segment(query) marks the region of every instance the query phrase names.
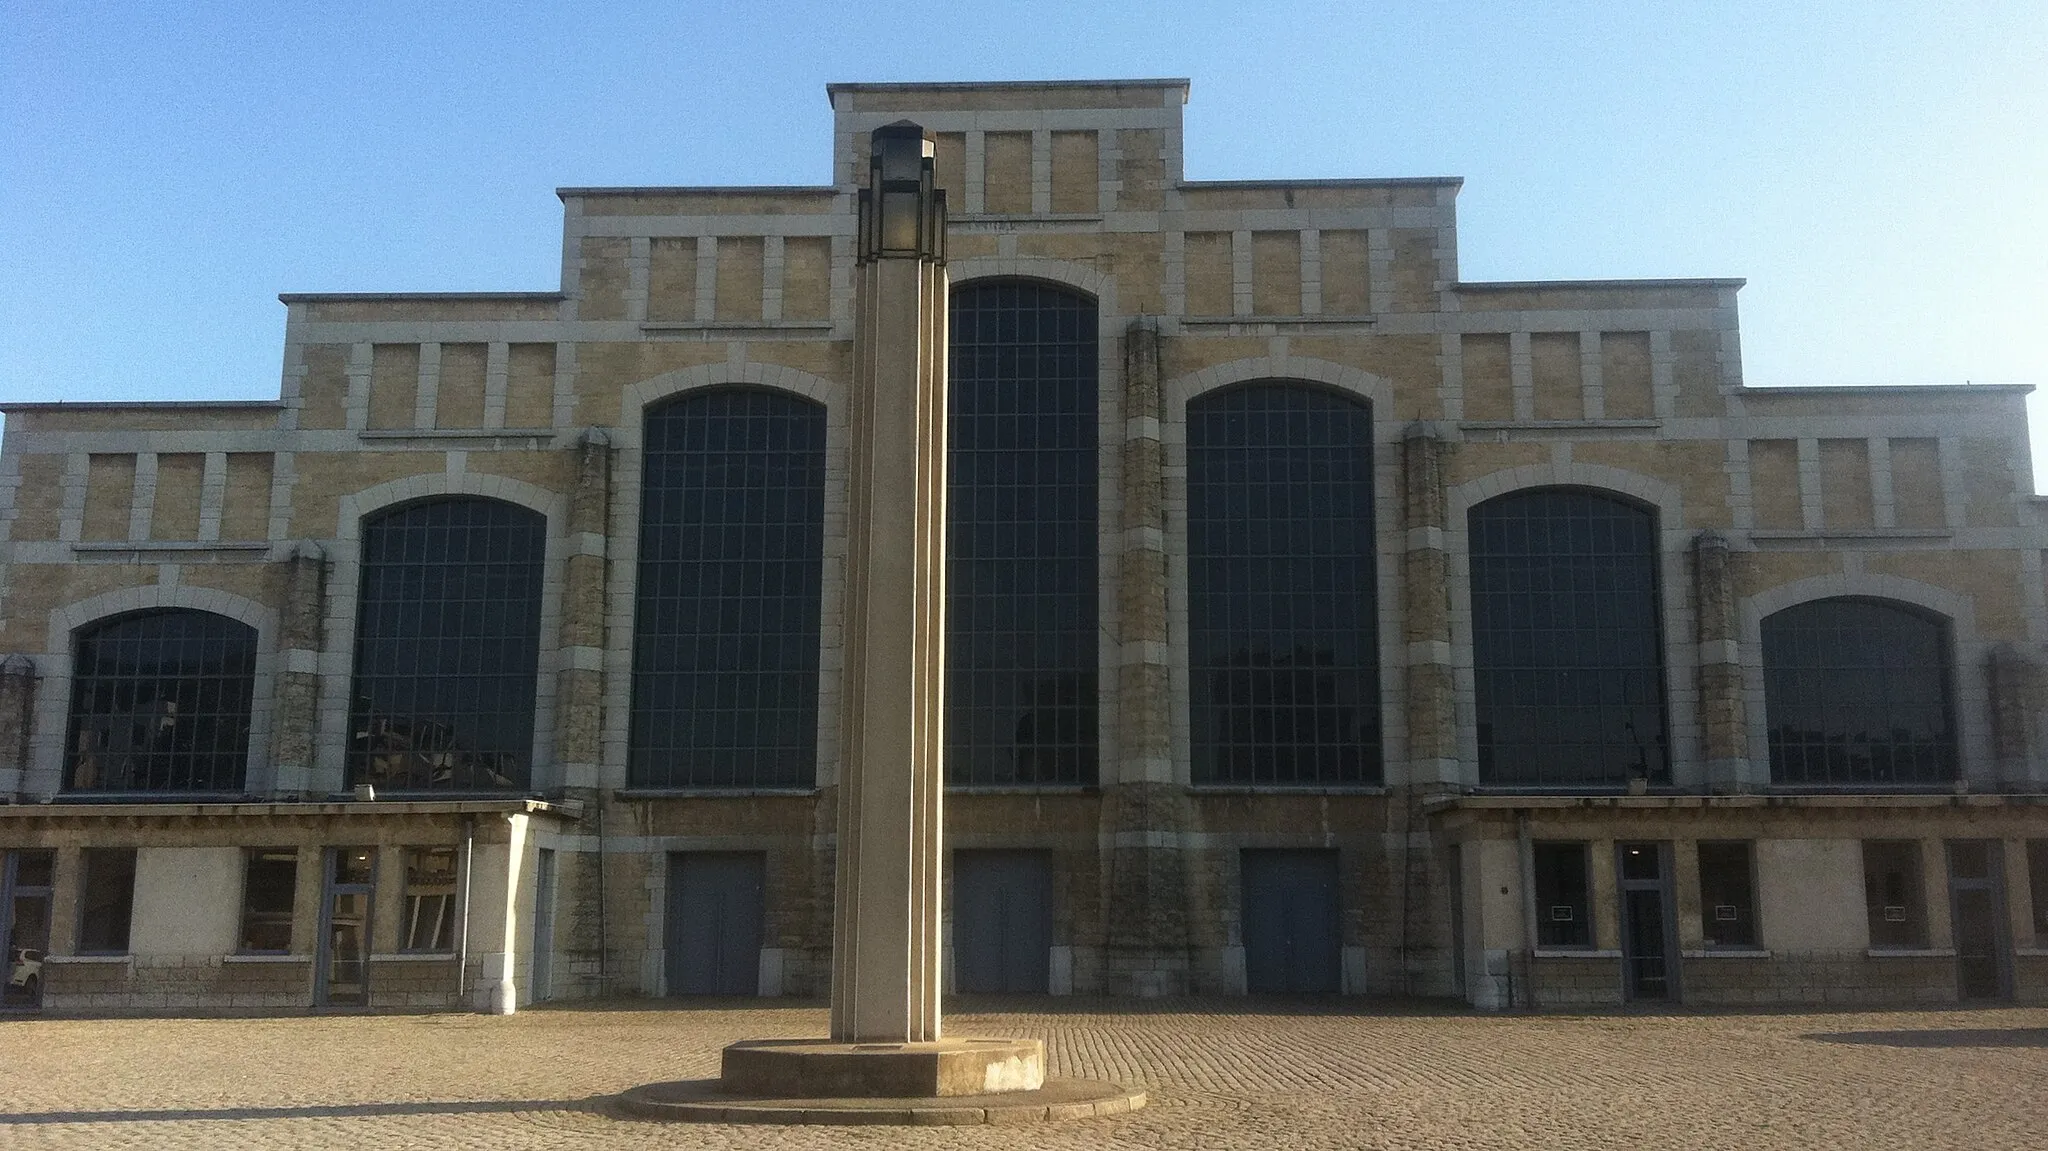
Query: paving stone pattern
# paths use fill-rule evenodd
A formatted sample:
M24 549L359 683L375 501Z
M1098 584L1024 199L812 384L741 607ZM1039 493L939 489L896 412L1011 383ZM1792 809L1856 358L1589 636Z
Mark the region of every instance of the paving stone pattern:
M513 1016L374 1016L256 1019L0 1020L0 1147L11 1148L750 1148L1303 1148L2041 1148L2048 1134L2048 1011L2033 1009L1883 1013L1541 1017L1345 1010L1281 1001L1069 1001L1047 1013L1041 1000L957 1004L947 1022L951 1034L1043 1037L1053 1074L1109 1078L1148 1087L1151 1106L1127 1117L1015 1128L774 1128L655 1124L615 1117L604 1098L638 1082L714 1075L718 1048L733 1039L821 1034L824 1009L721 1004L687 1008L540 1009Z

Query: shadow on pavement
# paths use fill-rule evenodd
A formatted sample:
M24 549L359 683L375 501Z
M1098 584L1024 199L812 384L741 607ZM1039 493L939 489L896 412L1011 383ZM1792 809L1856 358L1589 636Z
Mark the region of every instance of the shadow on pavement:
M1980 1029L1897 1030L1806 1034L1802 1038L1822 1042L1914 1048L2048 1048L2048 1028L1986 1028Z
M433 1101L322 1105L291 1107L233 1107L209 1109L153 1109L41 1112L0 1114L0 1128L11 1126L135 1122L216 1121L431 1115L490 1114L530 1111L601 1111L611 1096L596 1096L583 1099L482 1101Z

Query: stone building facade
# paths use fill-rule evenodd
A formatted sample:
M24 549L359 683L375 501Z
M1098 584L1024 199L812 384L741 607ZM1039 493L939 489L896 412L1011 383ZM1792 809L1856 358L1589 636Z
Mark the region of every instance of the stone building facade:
M1181 178L1183 81L833 86L832 184L816 187L568 188L558 292L290 296L281 398L252 403L9 404L0 482L0 808L11 1004L80 1011L512 1007L540 998L728 992L822 995L829 961L847 503L855 215L872 129L908 117L931 133L955 303L949 731L949 977L958 989L1154 995L1305 991L1461 997L1483 1007L2048 1000L2048 771L2042 674L2048 595L2020 387L1750 388L1742 384L1735 280L1467 283L1458 276L1455 178L1200 182Z

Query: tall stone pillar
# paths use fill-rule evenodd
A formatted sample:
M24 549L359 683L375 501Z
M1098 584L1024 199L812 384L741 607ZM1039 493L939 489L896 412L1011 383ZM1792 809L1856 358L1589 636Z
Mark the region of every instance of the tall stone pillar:
M302 540L284 562L284 599L280 614L279 663L272 720L273 793L281 795L300 795L312 789L320 687L318 668L325 612L326 566L323 550L314 542Z
M1735 591L1728 542L1710 530L1696 537L1693 552L1697 627L1701 746L1705 781L1710 789L1719 792L1746 791L1759 782L1750 764L1739 649Z
M736 1115L772 1122L873 1122L876 1098L919 1122L969 1111L989 1120L1105 1113L1142 1105L1143 1094L1112 1085L1067 1080L1047 1086L1043 1042L1035 1039L941 1039L939 1010L943 772L942 753L947 306L944 196L933 184L933 141L918 124L901 121L873 130L869 186L860 192L849 457L848 537L830 1040L743 1040L724 1049L719 1080L653 1084L625 1091L621 1105L642 1116L732 1121Z
M1403 608L1407 682L1408 782L1416 790L1463 782L1458 760L1449 615L1448 565L1445 538L1447 510L1442 462L1448 446L1428 425L1416 424L1407 429L1402 445L1404 527Z
M1134 320L1125 332L1123 406L1126 430L1121 452L1122 553L1118 583L1120 640L1117 773L1104 792L1102 819L1103 858L1107 869L1105 967L1110 994L1149 996L1185 994L1188 990L1187 881L1182 842L1190 816L1186 787L1174 775L1170 737L1170 686L1160 394L1161 335L1154 319Z
M1414 943L1435 933L1427 926L1431 909L1444 904L1436 885L1441 875L1421 811L1429 798L1467 782L1457 744L1446 541L1447 505L1443 460L1450 446L1431 426L1418 422L1405 430L1401 446L1403 539L1402 581L1403 639L1405 648L1407 752L1405 786L1394 793L1387 815L1390 824L1397 811L1400 818L1400 920L1398 989L1404 994L1414 989L1417 976L1428 978L1432 960Z
M947 299L943 196L932 187L931 143L920 127L903 121L874 131L874 186L864 192L855 305L855 361L852 385L847 577L831 1024L834 1041L871 1043L923 1042L940 1039L942 756Z
M603 432L593 429L585 433L577 446L577 477L570 495L567 526L568 542L561 613L554 752L562 787L579 790L594 789L598 783L602 721L603 663L608 566L606 542L611 474L611 447Z

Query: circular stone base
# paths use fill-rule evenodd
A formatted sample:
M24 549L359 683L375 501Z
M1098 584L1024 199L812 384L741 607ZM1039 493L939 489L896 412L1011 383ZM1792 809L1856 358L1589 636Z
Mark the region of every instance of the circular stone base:
M620 1108L636 1118L674 1121L788 1124L882 1124L905 1125L1004 1124L1095 1117L1131 1111L1145 1106L1145 1091L1089 1080L1048 1078L1041 1089L980 1095L863 1098L859 1097L790 1098L726 1093L720 1080L696 1080L659 1083L632 1088L617 1097Z

